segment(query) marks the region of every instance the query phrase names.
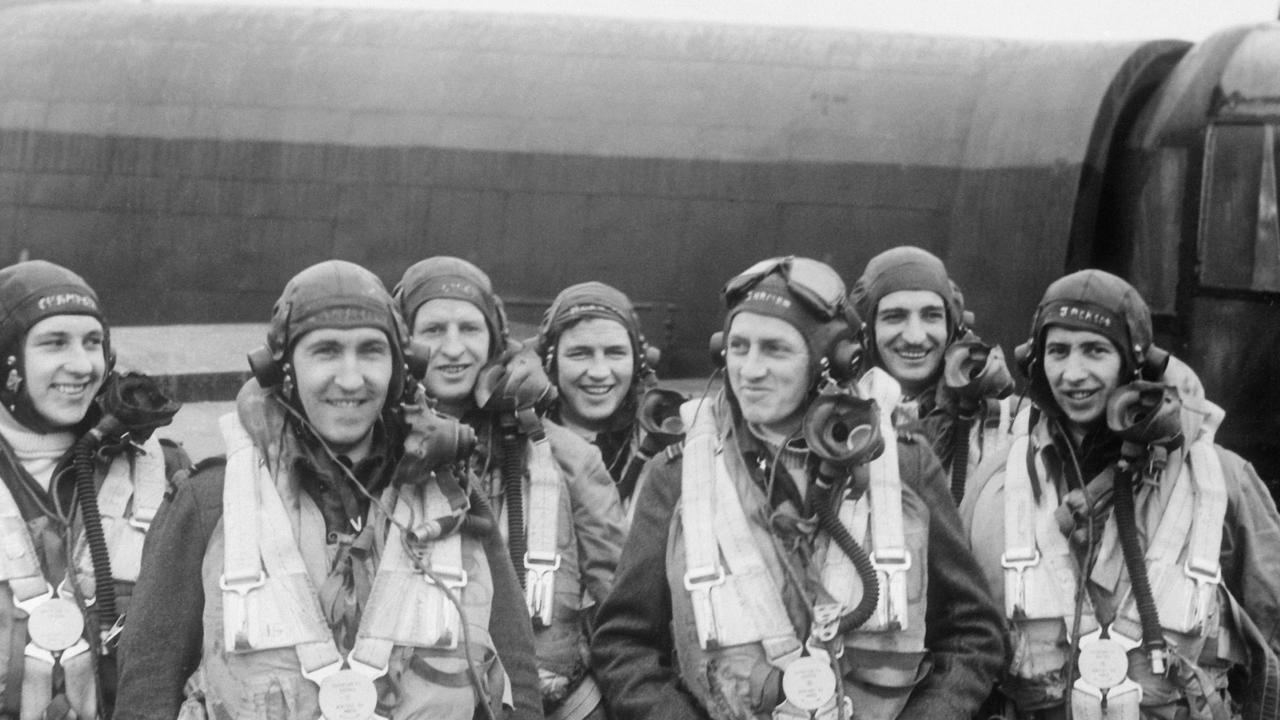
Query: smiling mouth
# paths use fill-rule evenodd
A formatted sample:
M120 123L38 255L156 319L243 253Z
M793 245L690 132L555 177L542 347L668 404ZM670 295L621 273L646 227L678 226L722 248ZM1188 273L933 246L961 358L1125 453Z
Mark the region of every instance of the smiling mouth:
M329 399L324 402L329 405L344 409L355 409L369 401L365 398L359 399Z
M1075 390L1071 391L1064 391L1063 395L1069 399L1075 401L1082 401L1087 400L1094 396L1099 391L1095 390Z
M83 393L89 386L89 382L75 384L65 383L52 384L52 388L56 391L65 395L73 396Z
M894 354L906 360L915 361L921 360L928 356L929 351L927 350L903 349L894 349Z
M436 367L436 371L445 375L456 375L465 373L471 366L470 364L449 364L447 365L441 365Z
M601 397L605 396L612 392L615 386L611 385L606 386L579 386L579 390L585 394L590 396Z

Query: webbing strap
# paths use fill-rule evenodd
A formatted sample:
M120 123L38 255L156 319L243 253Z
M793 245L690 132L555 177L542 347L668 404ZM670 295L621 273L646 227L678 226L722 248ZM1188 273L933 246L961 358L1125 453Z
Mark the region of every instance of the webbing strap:
M875 614L863 627L868 630L885 629L907 629L908 622L907 571L913 561L906 546L902 505L902 487L899 468L897 435L893 422L893 413L901 398L901 390L896 380L879 368L871 368L857 383L863 397L875 401L879 409L880 432L884 442L884 452L868 465L869 479L870 521L872 537L871 562L880 575L881 587L888 591L880 593Z
M1220 578L1220 559L1223 525L1228 503L1224 476L1220 458L1211 442L1200 440L1190 446L1190 466L1197 500L1188 549L1187 570L1204 576Z
M138 453L130 453L128 458L122 457L111 463L98 494L99 511L104 518L128 519L138 530L145 533L163 500L167 485L162 447L156 438L152 437L145 442ZM132 512L128 511L132 500Z
M236 586L262 582L262 570L258 542L258 520L257 477L259 472L265 470L264 462L253 446L252 440L242 428L236 415L232 413L221 417L219 423L226 447L226 465L223 502L223 520L225 540L223 584Z
M681 517L685 535L685 588L690 592L699 641L703 648L761 642L770 663L783 666L797 655L801 646L782 601L781 592L754 540L742 503L717 443L715 423L710 412L697 413L691 402L680 408L688 424L682 479ZM719 563L723 552L728 571Z
M227 450L223 503L224 573L220 581L223 592L224 640L226 649L239 652L294 646L304 643L329 643L329 652L336 655L317 595L293 536L291 522L264 460L234 413L219 419Z
M1227 498L1220 460L1211 442L1201 439L1188 447L1189 462L1183 463L1160 521L1145 555L1162 627L1176 632L1200 636L1211 630L1204 625L1216 609L1217 590L1221 582L1220 557L1223 524L1227 508ZM1125 602L1124 615L1137 618L1131 591ZM1185 561L1179 563L1185 549Z
M858 606L865 591L852 558L842 551L834 541L828 539L821 577L822 586L832 598L839 602L841 606L839 614L843 616ZM856 541L861 542L866 538L870 507L868 498L865 494L856 501L846 500L841 503L838 513L838 519Z
M712 522L714 515L714 479L716 475L716 456L720 451L717 444L715 423L709 408L700 408L701 402L691 401L681 406L681 414L687 429L682 474L681 514L685 537L686 571L686 585L723 577L723 570L719 560L719 552Z
M151 438L136 452L115 458L108 469L98 493L99 510L102 516L113 577L122 581L136 581L140 570L140 560L146 533L162 501L167 485L162 447L155 438ZM91 555L86 536L82 534L77 541L76 556L81 567L92 568Z
M383 498L395 501L396 522L388 527L384 551L362 617L352 658L374 667L385 667L392 646L453 648L461 641L461 619L457 609L440 588L415 566L400 526L414 527L414 523L449 515L450 502L435 482L418 486L402 486L398 498L391 498L394 489L388 489ZM462 533L455 532L447 536L430 542L415 543L413 547L423 565L460 597L469 582L462 560Z
M15 586L15 596L18 592L17 584L22 584L28 580L37 581L42 589L45 584L39 560L29 529L20 512L6 484L0 482L0 581L8 581L11 586Z
M233 414L222 418L228 453L223 513L242 513L233 520L224 516L226 553L224 560L224 622L228 649L248 650L294 646L304 676L317 683L346 665L372 678L385 673L393 646L455 647L460 637L460 614L440 589L415 568L398 523L390 524L385 549L358 628L356 645L346 662L337 650L301 552L291 530L291 520L265 464ZM450 513L450 504L436 482L410 488L394 497L396 520L409 528ZM421 543L422 560L440 580L459 592L468 582L462 563L461 535L455 532L444 539ZM389 488L384 497L392 500L394 490Z
M1004 494L1005 550L1001 560L1004 571L1004 597L1006 617L1012 619L1037 619L1059 617L1070 623L1073 615L1076 578L1068 541L1059 529L1053 513L1059 502L1054 483L1041 482L1042 499L1038 506L1035 501L1027 465L1030 438L1023 434L1012 442L1006 468ZM1039 453L1033 453L1038 476L1045 477L1045 470Z
M531 617L543 627L550 626L553 615L555 575L561 561L557 541L558 534L561 479L553 460L548 439L544 435L531 441L528 459L530 476L526 522L527 551L524 561L526 572L526 599Z

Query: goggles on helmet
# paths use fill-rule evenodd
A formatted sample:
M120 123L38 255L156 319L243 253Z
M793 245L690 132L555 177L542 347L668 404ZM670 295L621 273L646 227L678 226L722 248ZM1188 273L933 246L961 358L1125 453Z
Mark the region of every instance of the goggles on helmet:
M726 283L723 293L728 307L733 308L765 277L777 273L785 280L788 288L806 307L823 321L829 321L841 316L846 299L844 283L837 273L825 264L811 259L784 256L758 262Z

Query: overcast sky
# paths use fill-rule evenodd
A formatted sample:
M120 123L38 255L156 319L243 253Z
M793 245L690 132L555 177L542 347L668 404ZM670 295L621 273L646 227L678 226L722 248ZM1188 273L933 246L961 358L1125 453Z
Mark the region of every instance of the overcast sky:
M306 0L220 0L230 4L347 5L465 9L501 12L511 11L792 25L825 25L916 32L1026 38L1096 40L1168 37L1198 40L1215 31L1234 24L1276 19L1280 0L1012 0ZM162 2L184 2L188 0L151 0Z

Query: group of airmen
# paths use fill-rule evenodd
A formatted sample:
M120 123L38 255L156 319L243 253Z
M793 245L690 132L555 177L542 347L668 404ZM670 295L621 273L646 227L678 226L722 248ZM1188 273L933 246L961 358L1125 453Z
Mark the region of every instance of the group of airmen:
M625 293L597 281L569 286L554 299L534 338L515 338L488 275L462 258L432 257L409 267L391 293L373 273L348 261L324 261L293 276L272 309L265 345L248 353L252 375L219 425L226 454L192 465L180 446L155 436L179 408L152 378L115 371L109 326L96 293L73 271L38 259L0 268L0 607L0 718L161 720L582 719L847 720L910 718L1253 720L1280 716L1280 514L1253 467L1213 442L1222 417L1190 368L1154 345L1150 309L1128 282L1097 269L1072 273L1049 285L1012 360L982 340L941 260L922 249L902 246L874 257L850 289L831 266L802 256L765 259L726 282L724 328L710 339L718 382L694 398L657 386L657 358Z

